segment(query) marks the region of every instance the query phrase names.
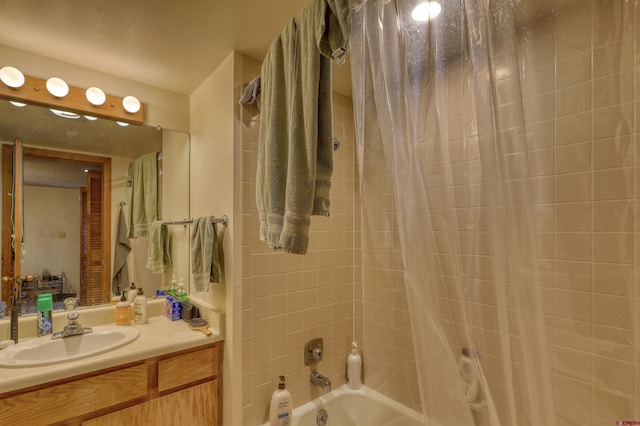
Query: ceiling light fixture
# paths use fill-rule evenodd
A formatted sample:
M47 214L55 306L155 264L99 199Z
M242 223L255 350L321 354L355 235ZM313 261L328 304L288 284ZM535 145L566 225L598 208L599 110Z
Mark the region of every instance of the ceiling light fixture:
M46 87L49 93L58 98L62 98L69 93L69 87L65 81L57 77L53 77L48 79L46 83Z
M441 12L442 8L438 2L432 1L426 1L418 4L413 10L411 14L412 19L419 22L425 22L433 19L438 16Z
M24 75L14 67L5 66L0 69L0 99L50 108L60 111L68 111L80 117L84 115L88 116L87 120L100 118L109 120L138 125L144 124L144 105L134 96L121 97L107 94L101 89L95 86L89 87L88 89L70 86L62 79L53 76L47 80Z
M97 106L104 104L106 100L106 96L104 92L100 88L96 87L91 87L86 90L85 95L87 99L92 105Z
M25 81L25 78L22 72L16 68L9 66L4 67L0 68L0 80L6 85L11 88L17 89L23 86Z
M135 97L133 96L127 96L123 99L122 104L124 109L128 112L133 114L139 111L141 107L140 101Z

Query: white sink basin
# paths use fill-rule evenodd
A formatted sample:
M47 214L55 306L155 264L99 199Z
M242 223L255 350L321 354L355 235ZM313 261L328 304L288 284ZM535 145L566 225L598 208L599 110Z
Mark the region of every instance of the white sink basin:
M93 328L93 333L56 339L51 339L50 335L36 338L14 345L0 351L0 367L30 367L62 363L100 354L117 348L130 343L138 337L139 333L137 328L129 326L99 326Z

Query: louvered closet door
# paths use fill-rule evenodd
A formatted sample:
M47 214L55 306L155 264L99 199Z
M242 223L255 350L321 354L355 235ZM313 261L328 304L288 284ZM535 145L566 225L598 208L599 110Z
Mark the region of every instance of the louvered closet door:
M89 171L87 179L85 210L83 214L82 236L87 239L82 243L84 263L81 259L81 275L85 285L81 287L81 300L84 306L108 303L108 287L103 285L104 276L103 271L103 241L104 237L103 230L103 196L102 173L98 171Z

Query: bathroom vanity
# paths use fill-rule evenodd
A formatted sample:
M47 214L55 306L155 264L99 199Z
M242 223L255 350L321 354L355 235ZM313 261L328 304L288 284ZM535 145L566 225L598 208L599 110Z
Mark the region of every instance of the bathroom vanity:
M0 368L0 424L15 424L46 425L50 424L83 425L146 424L160 425L193 424L221 425L221 384L222 338L214 327L212 337L191 329L182 321L171 321L163 316L153 316L145 325L135 325L140 331L139 337L127 345L102 354L64 363L24 368Z

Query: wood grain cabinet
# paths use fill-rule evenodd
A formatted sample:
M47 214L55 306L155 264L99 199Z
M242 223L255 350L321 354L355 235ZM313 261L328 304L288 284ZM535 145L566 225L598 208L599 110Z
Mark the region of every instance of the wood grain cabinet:
M0 395L0 425L8 424L49 425L53 424L90 426L115 425L221 425L221 341L214 344L149 359L55 382Z

